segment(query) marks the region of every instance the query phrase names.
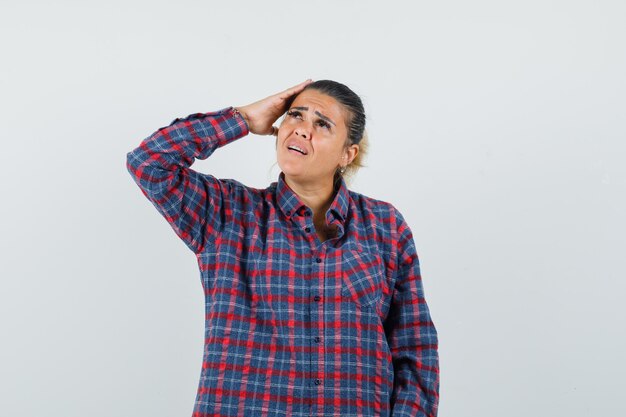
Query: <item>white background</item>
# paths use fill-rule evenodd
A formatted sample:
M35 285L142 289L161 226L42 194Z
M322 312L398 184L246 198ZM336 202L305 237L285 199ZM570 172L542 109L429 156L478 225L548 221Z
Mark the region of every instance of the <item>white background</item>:
M132 181L125 167L126 154L151 133L178 117L249 103L310 78L342 81L360 94L366 107L372 152L350 188L398 207L411 226L420 258L426 296L440 339L441 386L440 417L626 416L623 395L626 352L623 257L626 247L626 101L626 4L622 1L366 1L94 1L53 1L0 3L0 187L0 279L0 416L191 416L202 361L204 322L203 296L196 259ZM278 177L273 138L250 135L194 164L193 169L263 188Z

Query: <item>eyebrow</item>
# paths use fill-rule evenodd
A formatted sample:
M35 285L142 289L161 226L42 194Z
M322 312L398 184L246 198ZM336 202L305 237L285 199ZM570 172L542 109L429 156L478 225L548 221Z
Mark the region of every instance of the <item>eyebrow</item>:
M323 119L331 123L335 126L337 125L331 120L331 119L317 111L315 111L316 114ZM292 107L292 109L307 111L308 111L309 108L304 106L300 106L298 107Z

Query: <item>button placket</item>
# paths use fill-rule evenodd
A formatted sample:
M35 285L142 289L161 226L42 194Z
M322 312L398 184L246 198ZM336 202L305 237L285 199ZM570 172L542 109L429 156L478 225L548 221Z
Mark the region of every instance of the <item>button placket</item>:
M314 258L314 262L318 264L322 263L324 254L319 252L318 252ZM312 338L314 343L318 344L322 342L322 336L317 335ZM319 378L317 378L312 381L316 386L320 386L322 384L322 380ZM319 303L322 298L319 294L313 295L313 300ZM324 267L321 265L321 273L323 274ZM318 309L322 309L322 305L319 305ZM320 355L324 356L324 353L320 351ZM323 327L318 330L323 332ZM320 346L317 350L324 349ZM323 375L323 370L322 373Z

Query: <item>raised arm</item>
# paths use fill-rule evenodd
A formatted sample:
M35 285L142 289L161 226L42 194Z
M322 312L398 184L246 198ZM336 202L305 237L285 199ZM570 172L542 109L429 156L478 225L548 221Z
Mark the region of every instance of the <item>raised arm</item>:
M213 242L226 225L231 224L231 182L219 179L209 174L201 174L190 168L196 159L206 159L218 148L250 133L265 135L274 133L273 123L285 112L288 100L303 89L311 80L307 81L246 106L225 108L214 112L192 114L185 118L177 118L170 125L161 128L142 141L137 148L127 153L127 169L144 194L171 225L175 232L194 253L200 253L209 243Z
M199 173L190 168L196 159L206 159L218 148L248 134L250 129L243 117L231 107L213 112L192 114L185 118L177 118L170 125L161 128L142 141L138 147L127 153L127 169L143 193L171 225L175 232L194 253L201 252L209 240L213 240L227 222L227 211L223 209L225 200L229 194L229 183L220 180L211 175Z
M433 417L437 416L439 397L439 371L438 336L426 302L421 277L419 261L411 230L400 213L395 209L398 241L398 254L394 290L390 311L384 323L384 327L392 356L394 371L394 385L391 397L392 417Z

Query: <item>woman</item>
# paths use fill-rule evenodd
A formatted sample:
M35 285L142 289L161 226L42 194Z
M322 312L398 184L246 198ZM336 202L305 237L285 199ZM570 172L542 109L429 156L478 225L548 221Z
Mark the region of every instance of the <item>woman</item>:
M249 105L205 113L196 113L157 130L127 155L127 168L140 188L197 257L206 301L205 351L193 416L436 416L439 393L438 338L424 296L418 258L410 228L394 205L348 190L344 175L358 168L364 147L365 114L360 98L345 85L329 80L308 81ZM221 179L189 169L195 159L206 159L217 149L249 134L276 135L277 162L282 170L277 180L264 189L250 188L233 179ZM272 124L286 112L278 128Z

